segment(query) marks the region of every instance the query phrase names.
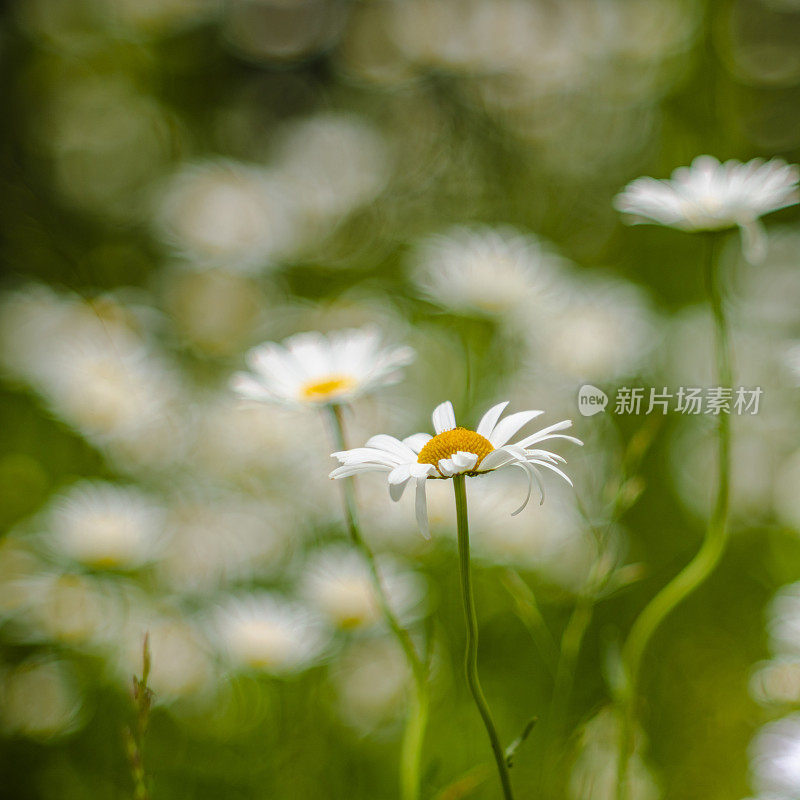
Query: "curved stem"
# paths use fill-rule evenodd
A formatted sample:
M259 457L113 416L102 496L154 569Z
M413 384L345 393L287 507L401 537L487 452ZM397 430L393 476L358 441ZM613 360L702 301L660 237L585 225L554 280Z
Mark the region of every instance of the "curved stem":
M408 631L402 627L390 605L380 577L375 555L363 537L359 526L352 478L337 482L341 485L345 519L351 541L367 563L371 578L383 616L402 649L411 671L414 684L414 693L410 703L402 742L400 762L400 787L402 800L417 800L420 796L420 778L423 743L428 720L429 694L427 679L427 666L417 652ZM346 444L341 406L329 405L332 432L337 450L346 450Z
M488 735L491 747L496 763L505 800L513 800L513 796L507 762L489 708L481 687L477 671L478 630L472 585L465 476L461 474L453 477L457 516L458 541L460 576L465 616L467 640L465 658L465 668L467 683Z
M723 411L718 418L717 441L718 481L715 504L711 514L702 546L692 561L650 601L633 625L622 651L622 660L627 674L627 685L623 699L623 714L618 767L617 800L627 800L627 768L633 745L633 724L640 669L643 656L652 635L668 614L692 592L705 581L718 564L726 546L730 487L730 451L731 447L730 414ZM720 234L707 233L706 273L710 305L715 325L716 374L719 387L732 387L731 350L726 316L718 272L717 253Z

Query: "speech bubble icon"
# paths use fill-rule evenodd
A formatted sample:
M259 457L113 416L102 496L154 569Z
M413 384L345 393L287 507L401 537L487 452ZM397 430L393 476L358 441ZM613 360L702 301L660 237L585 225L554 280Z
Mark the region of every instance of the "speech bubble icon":
M580 387L578 394L578 409L581 414L586 417L592 416L605 410L608 403L608 397L602 390L590 384L587 384Z

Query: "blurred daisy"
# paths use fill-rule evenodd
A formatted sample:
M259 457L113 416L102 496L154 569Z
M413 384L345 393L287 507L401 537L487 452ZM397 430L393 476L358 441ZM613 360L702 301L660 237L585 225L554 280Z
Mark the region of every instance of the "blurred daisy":
M300 672L319 660L330 641L330 633L317 615L302 605L266 592L246 596L232 597L219 608L215 616L214 627L219 641L231 662L236 666L265 672L277 676L282 676Z
M261 168L229 161L197 164L185 167L170 180L165 190L158 213L158 225L167 241L194 263L204 268L215 267L244 272L255 272L270 266L293 245L295 237L293 217L286 205L286 197Z
M411 674L401 649L394 641L384 638L372 638L353 642L337 661L331 678L338 695L338 710L343 719L358 730L368 732L395 721L405 711Z
M284 193L292 197L298 215L303 215L309 223L333 221L372 199L382 191L388 177L389 152L379 133L355 115L327 113L310 117L289 125L284 130L276 152L275 173L284 188Z
M610 709L604 708L588 721L582 730L578 744L578 750L569 780L568 793L569 800L613 800L617 795L617 754L620 726L618 716ZM641 755L643 747L643 738L640 734L635 741L635 750L628 767L626 796L640 800L657 800L660 792Z
M768 611L768 629L773 650L777 652L800 655L800 583L794 583L780 589L770 605Z
M383 617L372 578L368 566L358 552L335 545L317 551L310 556L304 567L303 592L310 605L314 607L334 625L343 630L361 629L376 625ZM379 567L382 584L387 600L395 615L402 621L407 621L419 608L424 595L424 584L420 576L408 570L403 570L393 561L381 558Z
M135 607L130 618L120 631L112 652L118 677L128 683L132 674L136 674L141 668L143 639L147 633L152 656L152 662L149 682L161 702L201 694L213 687L216 675L209 644L197 626L172 612L165 614L149 607L145 600L140 608Z
M509 402L500 403L487 410L475 431L457 426L452 403L447 401L436 407L432 416L435 436L420 432L402 440L385 434L379 434L369 439L364 447L333 453L342 465L331 472L330 478L340 479L366 472L386 472L391 498L397 502L412 479L416 485L416 511L418 524L424 535L428 535L426 483L429 478L444 479L460 474L476 476L502 468L516 466L527 474L529 481L528 493L523 503L512 515L520 513L529 502L534 481L538 486L542 503L544 495L540 469L550 470L571 484L570 479L557 465L565 461L562 457L535 446L549 440L564 439L582 445L579 439L560 433L572 425L569 419L549 426L514 443L508 442L528 422L545 412L536 410L518 412L499 420Z
M536 378L540 382L543 374L551 376L564 375L573 387L575 378L581 381L609 381L624 375L630 375L645 362L656 341L657 327L648 297L635 285L622 281L607 279L575 281L552 305L547 326L538 326L532 332L531 372L539 373Z
M800 795L800 714L794 714L764 726L750 745L750 759L751 781L758 794L771 800L793 800Z
M47 739L73 731L79 727L84 720L82 716L82 699L76 687L75 675L67 662L52 659L46 660L30 659L0 674L0 723L5 732L19 734L38 739Z
M703 155L696 158L690 167L677 168L668 181L644 177L634 180L615 198L614 205L618 210L630 215L633 222L650 222L692 232L721 230L738 226L742 233L744 251L750 261L759 261L765 254L765 238L759 219L762 215L799 203L798 184L800 173L797 166L776 158L766 162L761 159L754 159L746 163L730 160L722 164L713 156Z
M749 682L750 694L756 701L764 705L782 704L780 705L796 704L800 702L800 659L794 655L780 656L760 664L754 672Z
M133 568L149 560L158 552L164 536L164 510L138 489L97 482L86 481L74 485L64 494L54 500L49 511L49 529L54 547L62 554L83 564L97 568Z
M382 347L380 334L374 328L367 327L359 329L348 329L325 335L318 332L307 332L294 335L281 344L267 342L249 351L246 358L252 372L235 374L232 383L234 390L247 399L298 406L319 406L346 402L368 391L398 382L401 368L412 362L414 354L410 347Z
M414 277L421 291L437 303L452 310L495 316L523 310L527 313L553 291L556 257L546 253L535 238L521 234L510 227L457 227L444 234L432 236L423 242L417 254L417 266Z

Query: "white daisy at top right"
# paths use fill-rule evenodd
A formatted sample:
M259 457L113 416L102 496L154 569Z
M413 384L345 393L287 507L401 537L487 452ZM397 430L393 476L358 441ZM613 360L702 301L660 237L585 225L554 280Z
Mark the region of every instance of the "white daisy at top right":
M752 263L761 260L765 254L765 242L759 218L765 214L799 203L800 169L776 157L766 162L755 158L747 163L731 160L721 163L711 155L700 155L690 165L674 170L670 179L660 180L649 177L641 177L631 182L615 197L614 207L629 216L632 223L654 223L692 232L721 230L738 226L741 230L745 255Z

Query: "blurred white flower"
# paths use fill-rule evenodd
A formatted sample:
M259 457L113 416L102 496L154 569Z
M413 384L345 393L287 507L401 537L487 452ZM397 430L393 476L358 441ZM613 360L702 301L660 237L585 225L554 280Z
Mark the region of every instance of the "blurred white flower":
M302 530L293 525L285 507L237 494L209 495L208 491L173 502L166 518L171 536L156 565L157 576L173 591L202 593L214 590L225 584L274 574L285 565L294 545L301 539Z
M800 478L800 450L796 450L782 460L776 470L773 488L773 505L776 515L780 522L800 532L800 499L797 489Z
M570 800L612 800L616 797L619 730L619 719L612 709L605 708L594 716L583 728L579 742L579 749L570 777L568 790ZM629 761L627 796L640 800L657 800L660 792L639 751L642 743L639 735L636 742L636 750Z
M800 175L798 167L776 158L766 162L761 159L754 159L746 163L731 160L722 164L712 156L704 155L696 157L691 166L676 169L669 180L658 180L645 176L632 181L615 199L615 208L632 216L632 222L651 222L688 231L721 230L738 226L742 232L744 249L751 261L761 260L765 253L765 242L759 219L762 215L799 203L798 183Z
M335 626L345 631L373 627L382 620L382 613L369 568L359 553L343 546L332 545L310 553L303 568L301 583L303 595L311 607L315 608ZM394 559L380 558L378 565L382 585L388 602L396 617L406 623L420 612L425 593L424 581L420 575L402 567Z
M381 434L371 437L364 447L333 453L342 465L331 472L333 479L347 478L365 472L386 472L390 495L395 502L401 498L407 485L413 480L416 486L416 515L419 528L427 537L429 527L427 511L426 485L428 479L451 478L459 473L474 476L511 466L519 467L528 477L528 493L522 505L511 515L516 515L524 509L530 498L534 482L538 485L542 502L544 495L540 469L550 470L571 484L569 477L557 466L565 461L562 457L535 446L552 439L564 439L580 445L580 440L559 432L571 427L571 420L560 421L509 445L509 440L530 421L545 412L537 410L518 412L499 420L509 402L498 403L485 413L475 431L457 426L452 403L446 401L435 408L432 417L435 436L424 433L417 433L401 441L389 435Z
M750 762L751 782L753 787L759 795L770 800L793 800L800 795L800 715L795 714L764 725L750 744Z
M217 161L186 166L170 179L165 189L157 215L158 226L168 241L191 262L202 268L216 267L229 270L251 273L270 268L294 244L295 230L289 199L276 183L263 169L230 161Z
M400 368L410 363L415 355L409 347L382 347L380 333L371 327L339 331L326 335L316 332L299 333L287 339L281 344L267 342L249 351L246 358L252 372L235 374L232 381L233 389L246 399L297 406L309 405L314 406L346 402L366 392L395 383L400 379Z
M221 269L198 271L182 266L171 270L165 275L164 290L165 309L182 340L198 350L211 355L224 356L237 353L242 346L252 342L254 331L264 318L265 300L260 291L258 283L253 277Z
M102 581L93 576L69 574L53 574L41 572L28 580L29 596L23 618L30 627L31 638L37 640L44 639L57 642L73 648L95 652L107 645L120 628L125 619L125 596L116 582Z
M224 34L229 43L246 58L261 62L282 62L315 56L329 48L335 43L348 18L348 8L335 0L297 0L291 3L284 0L234 0L225 4Z
M275 676L284 676L300 672L318 662L324 653L331 639L331 633L318 616L302 605L271 593L260 592L249 595L230 597L221 604L214 615L213 626L214 634L231 663L236 667L262 671Z
M750 694L758 702L764 705L779 705L800 704L800 654L792 656L780 656L759 664L751 676L749 683Z
M571 382L576 379L591 382L611 381L622 376L634 374L655 346L657 331L655 317L645 292L632 284L620 280L576 278L562 294L554 298L546 325L533 325L531 329L532 349L531 368L554 375L562 372Z
M346 722L358 730L368 732L394 721L405 711L407 689L411 677L407 662L402 651L394 641L384 638L374 638L352 642L336 663L332 673L332 681L337 690L339 713Z
M7 732L39 739L46 739L74 731L81 723L82 698L78 692L72 670L66 662L54 660L28 660L0 674L0 721Z
M780 589L776 594L768 609L768 629L773 650L779 653L800 655L800 583L793 583Z
M558 486L551 490L549 500L534 514L516 516L497 524L497 511L508 507L508 498L515 488L513 475L502 479L478 482L470 492L470 521L472 545L476 559L489 563L506 565L534 572L543 580L571 591L578 591L584 588L597 557L596 541L590 529L578 511L574 493ZM452 534L452 523L447 530Z
M276 179L285 187L284 192L291 196L295 211L312 224L319 222L330 223L376 197L383 188L388 177L389 154L383 140L376 130L356 116L330 113L310 117L288 125L283 131L276 150L274 166Z
M522 234L510 227L456 227L423 240L417 251L414 278L421 291L443 307L460 311L492 316L501 316L518 312L527 318L534 317L543 309L553 292L560 259L546 251L534 237Z
M145 600L132 606L128 619L117 635L112 651L112 657L118 677L127 687L133 674L141 675L143 660L143 643L147 633L151 655L151 669L148 682L160 702L170 702L181 698L202 695L214 688L216 676L210 645L196 624L170 611L163 613L152 607Z
M74 485L51 502L47 515L49 541L57 552L83 564L97 568L131 568L139 566L154 557L163 545L165 536L165 513L163 507L137 488L84 480Z

